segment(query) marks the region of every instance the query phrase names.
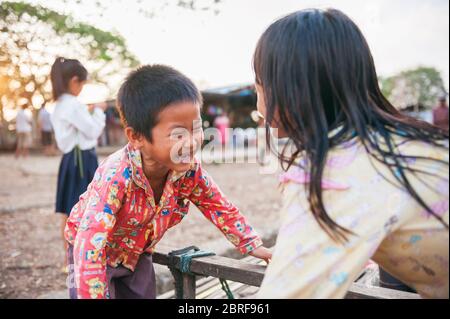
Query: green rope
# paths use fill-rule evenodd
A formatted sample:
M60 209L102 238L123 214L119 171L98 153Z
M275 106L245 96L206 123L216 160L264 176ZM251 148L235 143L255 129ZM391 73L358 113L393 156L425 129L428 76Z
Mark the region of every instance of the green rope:
M173 251L169 253L169 257L171 258L171 263L174 264L174 257L177 256L180 258L180 271L183 273L187 273L191 275L195 275L191 272L190 271L190 267L192 259L195 258L201 257L212 256L216 254L212 252L202 251L197 247L195 246L190 246L183 249L175 251Z
M77 145L76 145L74 150L75 154L74 158L75 160L75 166L77 166L79 167L80 177L83 178L84 176L83 163L82 156L82 152L79 146Z
M180 256L181 260L180 261L180 268L181 272L186 273L192 274L190 271L190 267L192 259L194 258L210 256L216 255L215 254L211 252L201 251L200 249L196 248L193 252L189 252L184 254Z
M226 294L229 300L230 299L234 299L234 295L232 293L226 280L221 278L219 278L220 282L222 286L222 289Z
M190 246L183 249L173 251L169 253L170 264L169 268L175 277L174 267L175 263L174 257L176 256L180 257L180 269L181 273L186 273L192 275L196 275L190 271L191 262L193 258L212 256L216 253L201 250L195 246ZM222 288L226 294L229 299L235 299L225 279L219 278ZM183 285L182 287L182 280L177 280L181 283L176 284L177 295L182 295Z

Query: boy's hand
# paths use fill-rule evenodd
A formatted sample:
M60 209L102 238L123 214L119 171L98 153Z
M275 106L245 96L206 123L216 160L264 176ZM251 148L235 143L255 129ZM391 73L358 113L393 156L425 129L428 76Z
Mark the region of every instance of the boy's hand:
M263 246L261 246L251 252L249 254L257 258L259 258L265 260L267 264L269 264L271 260L272 256L272 252L267 248Z

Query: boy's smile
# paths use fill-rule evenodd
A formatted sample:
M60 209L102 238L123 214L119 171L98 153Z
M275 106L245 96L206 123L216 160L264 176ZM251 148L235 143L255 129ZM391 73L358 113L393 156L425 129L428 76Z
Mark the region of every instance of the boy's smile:
M176 103L166 107L159 113L157 123L152 130L152 140L148 141L144 136L129 140L135 147L141 151L144 172L149 180L157 178L164 179L170 169L176 172L183 172L189 170L194 160L194 156L202 144L203 138L202 122L200 112L200 105L189 101Z

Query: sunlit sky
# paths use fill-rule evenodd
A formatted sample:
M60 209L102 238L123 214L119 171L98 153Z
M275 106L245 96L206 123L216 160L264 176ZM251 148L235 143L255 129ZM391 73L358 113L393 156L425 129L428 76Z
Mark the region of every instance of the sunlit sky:
M436 67L442 74L448 89L449 65L449 0L337 0L333 1L311 0L224 0L218 7L221 11L216 15L212 12L193 12L172 6L156 13L156 17L148 18L129 8L131 2L125 7L117 4L112 0L102 17L85 16L82 6L74 7L73 14L76 19L86 21L107 30L116 30L126 38L129 49L144 63L162 63L171 65L188 75L203 89L252 82L254 77L251 64L253 51L260 35L270 23L278 18L296 10L313 7L332 7L342 10L357 23L365 35L371 48L379 74L385 76L391 75L399 71L421 65ZM84 90L82 98L93 101L100 99L101 91L92 88ZM61 3L57 1L30 0L34 3L39 3L54 9L61 9ZM150 7L159 1L147 1Z

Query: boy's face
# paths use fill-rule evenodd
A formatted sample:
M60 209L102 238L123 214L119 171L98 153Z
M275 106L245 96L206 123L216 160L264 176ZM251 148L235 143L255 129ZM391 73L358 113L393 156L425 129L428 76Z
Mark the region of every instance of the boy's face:
M157 123L152 130L152 143L144 138L140 148L144 160L148 158L164 167L177 172L183 172L189 170L194 160L194 155L202 145L203 139L203 135L202 122L200 112L200 107L197 103L189 102L180 102L168 106L159 113Z

